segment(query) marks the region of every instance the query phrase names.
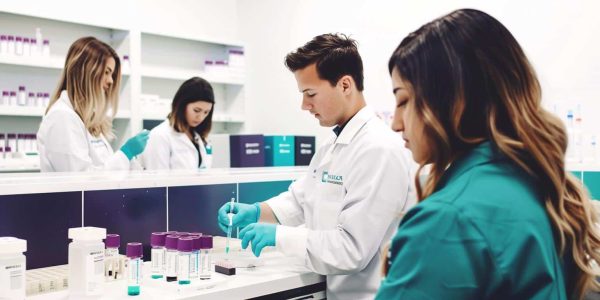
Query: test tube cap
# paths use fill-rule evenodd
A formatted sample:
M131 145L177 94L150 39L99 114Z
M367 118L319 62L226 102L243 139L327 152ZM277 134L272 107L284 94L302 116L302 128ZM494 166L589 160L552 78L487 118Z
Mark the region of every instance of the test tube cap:
M155 232L151 234L151 246L155 246L164 247L165 245L166 238L167 234L166 232Z
M191 238L193 240L192 249L194 251L200 250L201 248L201 236L192 236L188 237Z
M130 242L132 243L128 243L126 249L126 256L130 258L135 258L142 257L143 255L143 248L141 243L135 242Z
M106 228L90 227L78 227L76 228L69 228L68 233L68 238L75 240L101 240L106 238Z
M180 237L178 240L177 249L178 251L185 252L191 252L193 247L193 238L187 237Z
M165 239L165 247L168 249L172 250L176 250L177 248L177 244L179 237L180 236L174 235L167 235Z
M210 235L204 235L200 237L200 245L201 249L212 249L213 247L213 237Z
M105 244L107 248L119 248L120 246L120 235L116 234L108 234L106 235Z

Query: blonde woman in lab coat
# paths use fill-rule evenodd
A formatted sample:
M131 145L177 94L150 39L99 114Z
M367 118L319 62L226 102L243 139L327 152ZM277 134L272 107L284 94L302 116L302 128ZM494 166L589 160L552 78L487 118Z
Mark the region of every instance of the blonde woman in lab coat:
M112 120L117 112L121 73L119 57L111 47L93 37L84 37L74 42L69 49L61 78L44 116L37 135L40 155L41 172L89 171L94 170L128 170L132 159L143 151L148 138L148 132L144 131L127 141L118 151L114 152L108 141L114 138L112 131Z
M200 168L210 168L211 162L207 153L207 138L212 126L212 120L214 101L214 95L212 87L207 81L199 77L193 77L182 84L175 95L172 104L172 110L165 121L151 130L149 143L143 155L143 162L147 170L174 169L183 169L194 170Z

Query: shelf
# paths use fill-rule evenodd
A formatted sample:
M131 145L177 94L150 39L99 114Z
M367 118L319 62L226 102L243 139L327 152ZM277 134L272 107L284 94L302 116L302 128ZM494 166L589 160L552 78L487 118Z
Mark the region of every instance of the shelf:
M18 66L49 69L60 70L64 69L64 58L60 57L52 57L47 58L39 57L17 56L12 55L8 56L4 55L0 55L0 64ZM130 74L130 70L122 68L122 75L129 76Z
M244 85L244 81L242 79L230 78L217 78L213 76L212 77L201 71L192 69L178 69L161 67L147 66L142 66L141 73L143 77L157 78L161 79L180 80L186 80L193 77L198 76L203 78L214 84Z
M168 38L181 39L198 42L220 45L235 47L243 47L242 43L238 41L225 39L216 39L204 36L198 35L176 34L169 32L168 33L155 31L156 32L146 31L142 31L142 35L152 35L164 37Z
M46 108L42 107L13 106L0 106L0 116L5 116L28 117L39 117L41 118L44 114ZM131 110L120 110L116 115L115 119L129 119L131 116Z
M216 114L214 115L213 116L213 122L222 123L244 123L245 121L244 117L240 115L226 114ZM145 113L143 116L143 120L156 121L161 121L166 119L166 117L167 113Z

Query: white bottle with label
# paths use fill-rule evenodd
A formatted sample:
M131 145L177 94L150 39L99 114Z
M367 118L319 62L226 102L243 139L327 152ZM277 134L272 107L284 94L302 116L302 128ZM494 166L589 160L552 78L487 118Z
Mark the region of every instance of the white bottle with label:
M68 261L69 267L69 295L71 299L91 299L96 298L102 295L104 286L104 268L105 246L102 240L106 238L106 229L93 227L82 227L78 228L70 228L68 232L68 237L73 240L69 245Z
M26 294L25 293L26 290L25 281L26 259L24 253L27 249L26 241L24 240L12 237L0 237L0 299L25 299Z

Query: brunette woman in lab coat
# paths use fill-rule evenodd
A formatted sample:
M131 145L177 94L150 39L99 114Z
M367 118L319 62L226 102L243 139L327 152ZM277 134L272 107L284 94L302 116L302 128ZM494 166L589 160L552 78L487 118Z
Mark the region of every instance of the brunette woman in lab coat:
M143 162L147 170L174 169L183 169L194 170L200 168L210 168L210 148L207 149L207 138L212 126L212 119L214 102L214 95L212 87L207 81L199 77L193 77L182 84L175 95L172 104L172 110L165 121L150 131L150 139L143 155Z

